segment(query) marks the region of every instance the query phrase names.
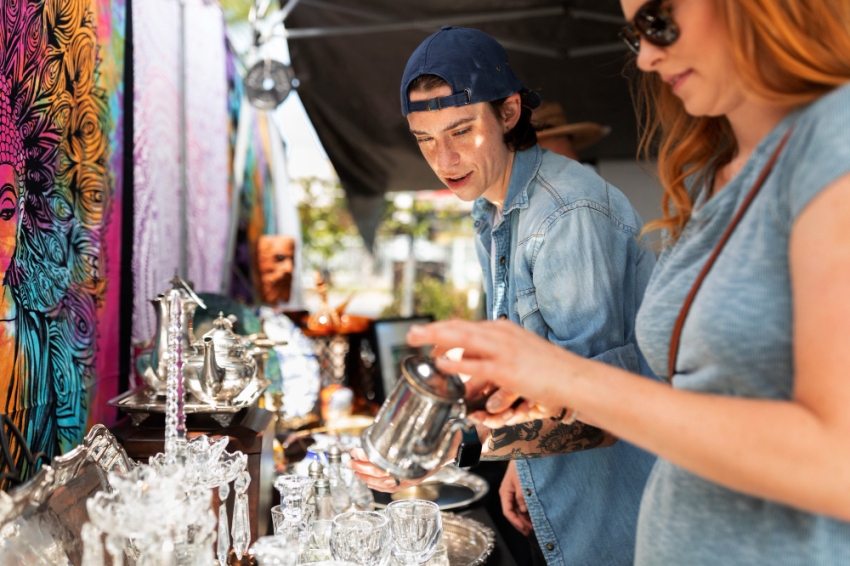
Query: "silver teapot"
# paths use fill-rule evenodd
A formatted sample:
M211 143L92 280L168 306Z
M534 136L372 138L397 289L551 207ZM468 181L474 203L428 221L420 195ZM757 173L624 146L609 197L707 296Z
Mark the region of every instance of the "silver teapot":
M362 432L362 444L369 461L396 477L408 479L417 479L423 477L442 463L451 445L454 433L462 429L473 430L473 424L466 419L465 388L461 380L455 375L441 373L435 366L432 358L421 356L413 356L404 360L401 366L402 377L398 380L376 416L375 423Z
M139 357L137 365L138 372L148 387L148 391L152 396L165 394L167 377L168 328L170 320L170 299L172 294L176 293L182 305L180 317L181 329L180 341L183 352L187 354L193 350L191 345L194 341L193 324L195 310L199 307L206 309L204 302L193 292L188 284L175 275L171 282L173 288L149 301L154 307L156 314L156 332L153 342L153 349Z
M246 342L232 331L232 323L219 312L219 317L213 321L213 329L206 333L201 340L194 343L195 353L188 359L183 368L185 388L200 401L211 405L230 404L232 400L242 392L257 373L257 365L254 359L248 354Z

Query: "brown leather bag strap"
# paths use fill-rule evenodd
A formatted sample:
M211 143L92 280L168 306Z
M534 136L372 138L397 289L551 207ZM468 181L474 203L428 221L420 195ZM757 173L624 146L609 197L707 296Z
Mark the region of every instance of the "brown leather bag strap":
M711 269L720 253L764 183L787 142L793 130L793 127L785 135L760 174L744 201L719 240L711 255L697 277L681 308L672 333L668 358L668 381L672 381L675 371L680 342L681 333L690 308L701 285Z

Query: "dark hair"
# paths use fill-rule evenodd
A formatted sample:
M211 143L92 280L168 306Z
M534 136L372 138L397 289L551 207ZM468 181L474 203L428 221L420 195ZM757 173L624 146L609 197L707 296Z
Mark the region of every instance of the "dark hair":
M519 92L521 99L521 109L519 118L515 126L504 135L504 141L511 151L523 151L529 149L538 143L536 133L531 123L532 110L530 101L531 95L529 90L525 89ZM411 82L408 92L421 91L427 91L446 86L451 86L442 78L433 74L425 74L418 77ZM498 119L503 119L503 106L507 98L503 98L488 102Z

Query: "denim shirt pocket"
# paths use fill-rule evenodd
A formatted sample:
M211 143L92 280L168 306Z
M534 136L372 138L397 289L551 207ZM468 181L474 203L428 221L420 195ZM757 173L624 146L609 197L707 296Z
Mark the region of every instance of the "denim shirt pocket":
M533 288L517 292L513 308L514 312L522 327L543 337L547 337L548 333L548 327L539 309L536 292L537 291Z
M592 360L601 362L635 373L641 373L639 358L636 348L631 342L624 345L613 348L591 358Z
M518 316L521 323L523 323L526 317L539 311L535 289L531 288L517 293L514 305L514 311Z

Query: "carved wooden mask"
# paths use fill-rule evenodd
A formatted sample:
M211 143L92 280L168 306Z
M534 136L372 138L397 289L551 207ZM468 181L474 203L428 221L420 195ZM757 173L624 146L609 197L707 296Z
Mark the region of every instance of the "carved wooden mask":
M261 235L258 240L257 247L258 268L260 279L260 287L259 291L261 302L275 304L281 302L288 302L290 299L294 266L295 241L293 237L274 235Z

